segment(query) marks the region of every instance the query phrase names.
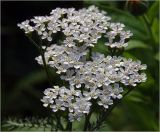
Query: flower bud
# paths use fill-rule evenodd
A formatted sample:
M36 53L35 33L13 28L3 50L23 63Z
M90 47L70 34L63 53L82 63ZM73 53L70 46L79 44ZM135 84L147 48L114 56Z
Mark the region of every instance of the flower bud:
M146 11L148 8L148 1L146 0L128 0L126 4L126 7L129 11L130 12L134 15L136 16L141 15L143 15Z

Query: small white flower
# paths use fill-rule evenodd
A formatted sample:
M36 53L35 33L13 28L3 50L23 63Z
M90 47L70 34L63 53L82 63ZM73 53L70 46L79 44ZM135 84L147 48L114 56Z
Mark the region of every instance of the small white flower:
M64 102L57 99L55 100L55 104L50 105L50 109L51 107L53 112L57 112L59 110L63 110L64 112L65 108L63 105L64 105Z
M33 27L29 25L29 22L31 21L27 20L21 23L22 24L17 24L18 27L21 27L19 28L24 30L26 34L34 31Z
M93 99L97 99L100 93L100 90L98 89L91 89L91 91L87 92L85 91L83 94L87 100Z
M123 88L118 86L120 85L117 83L114 84L113 93L111 94L112 98L116 99L115 98L121 99L122 97L121 93L123 92Z
M102 96L100 96L100 101L98 101L98 105L102 106L107 109L110 107L108 106L113 104L113 99L112 101L110 97Z
M70 122L72 122L76 120L80 121L81 118L84 114L76 112L77 113L69 113L69 118Z

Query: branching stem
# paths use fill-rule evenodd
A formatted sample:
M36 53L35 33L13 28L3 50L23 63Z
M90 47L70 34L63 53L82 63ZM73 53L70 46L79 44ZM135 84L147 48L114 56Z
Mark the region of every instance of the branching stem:
M50 76L47 64L46 65L45 54L44 56L45 53L42 48L42 46L41 41L39 46L28 34L27 36L32 43L33 43L40 53L40 55L41 55L44 67L45 70L47 75L48 80L51 86L53 85L52 80Z

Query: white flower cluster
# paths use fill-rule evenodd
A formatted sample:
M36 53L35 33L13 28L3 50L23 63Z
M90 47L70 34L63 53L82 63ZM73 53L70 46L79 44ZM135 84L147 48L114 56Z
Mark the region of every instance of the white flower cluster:
M118 23L110 23L109 28L111 29L106 33L105 37L108 38L108 42L105 43L105 45L110 46L112 48L117 48L126 47L128 46L128 42L127 44L126 39L129 39L132 35L133 34L129 31L125 31L122 29L126 26L124 24Z
M57 73L61 73L61 79L69 82L70 88L61 87L59 92L57 91L55 86L53 89L47 89L47 95L45 91L45 95L43 101L45 106L50 105L51 109L52 107L54 112L58 110L57 105L60 106L59 109L64 110L67 108L69 109L69 118L72 122L74 118L79 120L84 113L88 113L91 105L92 105L91 100L97 100L98 105L102 106L107 109L113 103L113 99L118 98L116 99L121 99L122 97L121 93L123 92L123 88L119 86L120 83L127 86L136 86L138 83L146 81L146 73L139 73L140 70L145 70L147 65L143 64L142 66L140 61L135 62L130 59L126 59L122 57L110 56L104 57L104 55L99 53L95 53L92 57L92 61L86 61L86 60L79 62L81 64L76 65L77 61L73 61L74 56L72 59L65 53L66 52L61 50L62 53L58 52L59 50L51 50L46 53L50 53L50 57L48 54L47 57L50 58L47 62L48 65L57 69L58 69ZM64 60L59 58L65 56L69 61ZM42 61L40 58L37 58L41 65ZM61 91L61 90L66 93L64 98L60 97L65 95ZM58 59L54 57L56 53L57 52ZM75 107L72 109L70 108L70 104ZM79 91L82 87L84 91ZM81 105L77 102L81 101ZM56 48L56 45L51 46ZM57 92L54 93L55 89ZM61 105L59 103L63 103ZM58 104L57 103L58 100Z
M57 73L60 74L67 71L67 69L72 68L72 67L76 68L76 69L81 67L81 65L82 67L85 59L85 55L87 54L88 50L86 50L86 46L84 45L80 47L70 47L64 46L66 45L61 46L54 44L47 48L45 47L42 48L46 48L45 57L46 63L52 67L57 69L58 70ZM39 64L43 64L41 56L37 57L36 60L37 60Z
M103 35L108 39L108 42L106 42L106 45L112 47L110 48L118 47L118 48L127 46L127 43L124 41L132 35L133 34L129 31L125 31L123 30L124 26L123 24L117 23L112 23L108 21L111 19L110 17L105 15L106 14L104 11L100 12L97 7L91 5L88 9L84 8L80 10L77 11L73 8L66 9L64 8L57 8L51 11L50 16L37 16L30 20L27 20L18 25L19 27L25 31L25 33L29 33L35 31L37 32L40 37L41 35L41 39L47 39L48 41L52 41L52 39L56 33L61 32L67 37L64 41L68 47L73 47L78 43L88 46L94 46L94 44L96 44L98 39ZM118 41L115 39L119 37ZM30 25L32 24L33 26Z
M57 112L59 110L65 111L66 110L68 111L69 119L71 122L75 120L80 120L83 115L89 113L92 105L93 101L107 109L111 105L112 105L115 99L121 99L122 95L123 89L120 85L131 86L135 86L139 83L146 81L146 77L145 73L141 73L141 70L145 70L147 66L138 61L133 61L130 59L125 59L124 57L110 56L105 57L103 54L97 53L92 53L90 60L87 60L87 56L89 52L89 48L93 47L97 43L98 39L103 36L109 41L104 44L112 48L121 48L127 46L127 40L133 34L129 31L124 31L124 24L117 23L113 23L109 22L110 17L106 16L104 11L100 12L96 6L92 6L87 9L82 9L77 11L73 8L66 9L62 8L57 8L50 13L52 15L48 16L34 17L34 19L28 20L17 25L22 29L25 30L25 33L30 33L36 31L41 38L50 41L54 40L55 34L61 33L65 36L61 43L62 44L53 44L49 46L43 46L45 59L47 65L57 70L56 73L60 75L61 79L68 82L69 86L65 87L54 86L53 88L47 88L44 92L45 95L41 101L43 102L45 107L49 106L53 111L53 112ZM39 64L43 65L42 57L39 56L35 58ZM30 25L31 22L33 26Z
M80 120L83 115L90 112L90 108L92 104L91 101L93 99L97 99L99 105L105 107L103 108L107 108L114 103L112 99L118 98L118 99L122 98L121 92L122 94L123 90L120 86L119 88L119 84L115 83L113 88L111 85L105 86L105 85L100 89L92 88L89 90L84 91L83 93L79 90L77 90L74 86L70 86L70 88L55 86L53 88L49 88L44 91L45 96L43 98L41 101L45 104L43 104L44 107L48 107L49 106L52 110L54 112L58 112L56 111L61 110L63 111L68 110L69 112L69 119L71 122L75 120Z
M74 119L80 120L80 117L85 113L89 113L90 108L91 104L87 99L83 97L81 91L79 90L75 90L75 89L72 85L69 89L64 87L54 86L54 88L49 88L44 91L45 96L43 98L41 101L44 102L44 106L47 107L49 105L51 109L52 107L53 112L60 110L64 111L65 110L68 108L69 113L69 117L70 121L74 121Z
M136 85L137 83L144 82L146 79L146 75L143 73L139 74L139 71L142 70L146 69L146 65L144 63L142 66L140 61L135 62L130 59L128 60L122 57L120 57L112 56L114 57L108 56L105 58L103 54L97 53L92 57L93 61L88 61L86 62L76 70L70 69L72 70L67 70L66 75L62 75L61 78L67 81L69 81L70 85L76 86L76 88L82 87L81 86L81 84L85 84L85 88L94 88L101 87L104 85L108 86L109 85L115 83L120 82L125 85L137 86Z

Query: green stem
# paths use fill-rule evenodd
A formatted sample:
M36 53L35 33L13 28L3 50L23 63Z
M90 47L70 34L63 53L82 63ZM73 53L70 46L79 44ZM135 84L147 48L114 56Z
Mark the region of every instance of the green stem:
M57 122L56 127L58 131L58 127L59 128L63 131L64 129L61 123L61 118L55 114L55 115Z
M48 80L51 86L53 86L52 80L50 74L48 67L46 63L45 56L45 52L42 48L42 42L41 38L39 38L40 46L40 50L39 50L41 55L44 67L45 70L48 78Z
M91 131L93 131L100 127L102 124L113 110L120 102L120 100L117 100L112 107L109 107L111 108L106 111L108 112L103 112L102 114L102 118L97 122L96 126L91 129ZM124 97L132 91L132 88L130 88L123 96L123 100L124 98Z
M68 129L66 129L70 132L72 131L72 122L69 122L68 125Z
M83 131L86 131L90 129L90 127L88 127L90 124L90 119L95 107L95 102L96 101L92 100L91 99L92 105L90 109L90 111L88 115L85 115L85 121Z
M90 111L88 115L85 115L85 122L83 131L87 131L88 126L90 122L89 123L90 119L91 115L92 115L92 111Z
M42 48L42 45L40 41L40 47L28 34L27 36L32 43L33 43L40 53L40 55L41 55L44 67L45 70L47 75L48 80L51 86L53 85L52 80L49 73L49 70L46 63L45 57L44 53L45 54Z
M51 86L53 85L52 82L52 78L51 80L49 72L46 62L45 57L43 52L41 50L40 54L41 52L41 55L44 67L45 70L48 78L48 80Z
M72 121L71 123L68 119L67 121L67 125L65 130L68 131L72 131Z
M88 56L89 54L88 58L88 61L91 61L92 59L92 47L89 47L89 51Z
M40 51L40 46L28 35L26 35L36 48Z

